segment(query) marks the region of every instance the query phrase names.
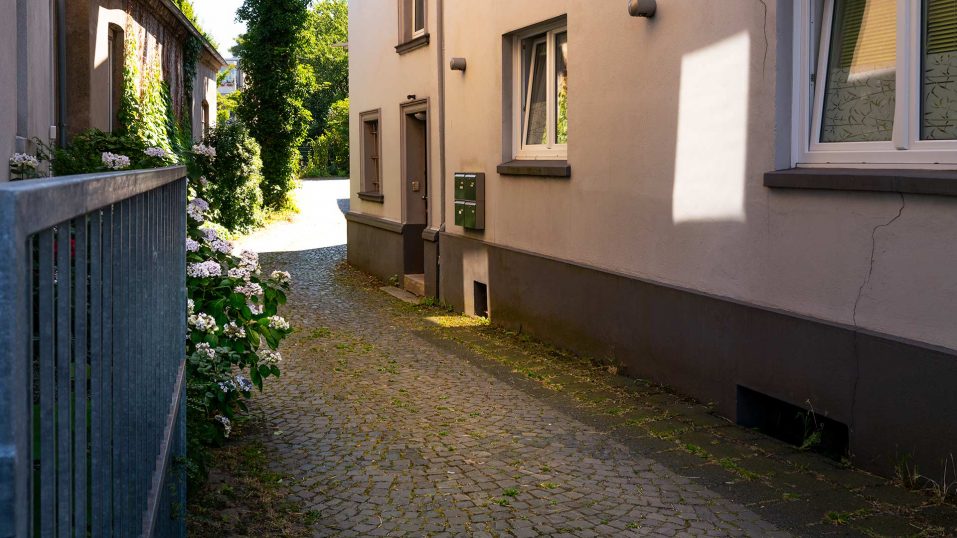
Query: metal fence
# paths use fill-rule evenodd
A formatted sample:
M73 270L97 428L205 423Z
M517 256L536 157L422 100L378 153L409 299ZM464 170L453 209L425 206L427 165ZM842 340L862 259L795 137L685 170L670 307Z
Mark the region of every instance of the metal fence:
M184 536L185 485L183 468L174 461L185 452L185 404L184 395L186 180L183 166L142 171L95 174L0 184L0 537L53 536Z

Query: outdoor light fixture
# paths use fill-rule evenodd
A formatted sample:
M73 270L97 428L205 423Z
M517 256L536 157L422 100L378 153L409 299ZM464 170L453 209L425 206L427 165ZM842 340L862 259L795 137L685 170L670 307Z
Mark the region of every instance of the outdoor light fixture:
M458 70L464 72L466 71L466 65L467 63L465 58L455 57L451 59L450 66L451 70Z
M644 17L649 18L654 17L656 10L656 0L628 0L628 10L630 15L634 17Z

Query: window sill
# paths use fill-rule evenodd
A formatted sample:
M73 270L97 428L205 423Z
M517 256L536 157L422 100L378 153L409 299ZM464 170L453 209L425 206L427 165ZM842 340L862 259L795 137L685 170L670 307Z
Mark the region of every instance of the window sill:
M570 177L571 173L571 169L567 160L513 160L497 165L497 172L502 175L517 176L563 177Z
M384 203L384 195L380 193L374 192L358 192L357 195L362 200L379 203Z
M826 168L794 168L764 173L764 186L772 188L884 192L933 195L957 196L957 170L874 169Z
M404 54L419 48L427 46L430 41L430 35L427 33L408 40L395 46L395 49L398 54Z

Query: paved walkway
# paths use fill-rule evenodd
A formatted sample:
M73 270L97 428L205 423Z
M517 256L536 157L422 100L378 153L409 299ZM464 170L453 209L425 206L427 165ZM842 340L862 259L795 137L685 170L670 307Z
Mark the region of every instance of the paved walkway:
M788 536L769 520L808 534L854 535L845 527L822 524L822 512L813 511L811 528L802 520L791 526L787 517L768 517L767 503L741 504L733 478L705 481L706 471L675 472L674 444L663 435L634 446L622 440L599 416L642 422L614 410L603 412L568 408L537 381L548 376L516 367L501 367L450 334L428 330L429 320L454 332L455 318L428 317L382 293L355 271L345 267L344 224L322 230L293 225L258 237L265 266L290 270L295 284L284 313L297 329L284 346L283 377L269 384L255 406L265 415L268 432L266 442L275 459L276 469L291 478L291 492L311 512L317 536ZM315 199L303 211L324 211L324 221L341 220L342 182L309 182L304 186ZM323 246L303 251L305 237ZM720 442L704 446L720 454ZM307 212L301 222L318 222ZM780 493L771 491L775 501L782 502Z

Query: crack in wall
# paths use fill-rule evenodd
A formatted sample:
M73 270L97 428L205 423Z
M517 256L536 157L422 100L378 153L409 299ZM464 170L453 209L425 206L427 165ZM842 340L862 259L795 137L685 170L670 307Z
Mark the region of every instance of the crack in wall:
M895 216L888 221L873 227L871 235L871 247L868 270L859 288L857 296L854 303L852 314L852 323L854 327L853 346L852 350L855 361L855 375L852 390L850 410L850 423L849 428L852 433L854 430L856 412L856 403L860 374L860 355L858 347L859 331L860 328L857 321L857 312L859 304L863 296L864 290L871 278L875 262L877 232L881 229L891 225L901 217L906 204L904 194L899 192L900 200L900 206Z
M769 48L769 42L767 25L768 23L768 8L765 0L757 0L763 7L763 12L764 22L763 26L764 42L764 55L762 65L762 74L765 74L766 70L766 65L768 56Z

